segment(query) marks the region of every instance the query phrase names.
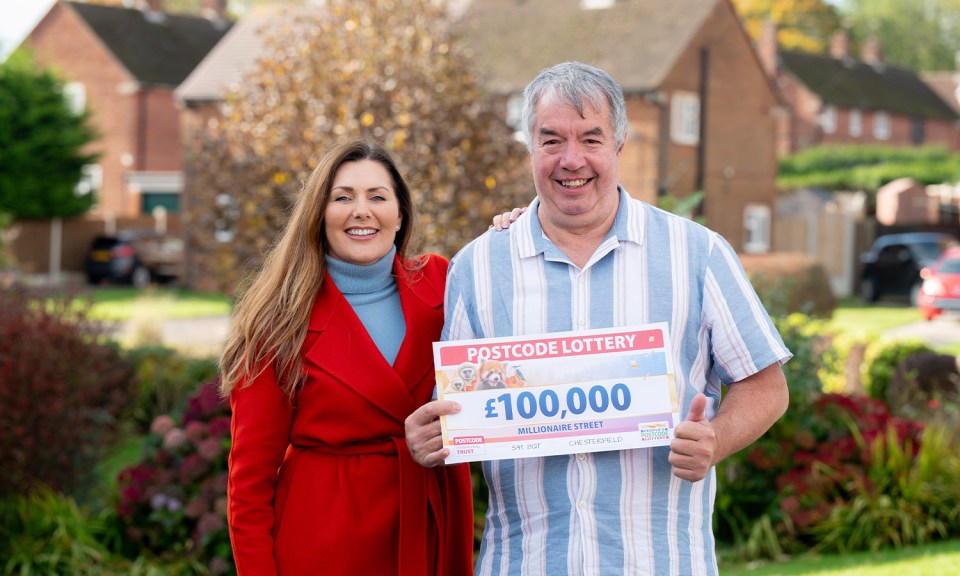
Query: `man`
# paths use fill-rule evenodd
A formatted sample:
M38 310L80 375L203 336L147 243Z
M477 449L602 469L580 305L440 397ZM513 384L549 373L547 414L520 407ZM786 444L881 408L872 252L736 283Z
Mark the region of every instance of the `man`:
M786 409L789 395L780 365L791 357L761 305L731 247L719 235L699 225L630 198L616 181L627 130L625 103L619 86L603 70L571 61L544 70L526 87L523 119L538 197L507 232L488 232L463 249L452 261L447 281L444 340L511 336L667 322L679 401L686 420L675 427L675 441L664 447L484 462L483 470L489 489L489 508L476 573L519 575L717 574L711 519L715 487L714 464L756 440ZM414 458L424 466L440 465L449 452L442 448L438 416L460 410L454 401L433 401L406 419L407 441ZM717 411L723 383L729 386L722 405Z

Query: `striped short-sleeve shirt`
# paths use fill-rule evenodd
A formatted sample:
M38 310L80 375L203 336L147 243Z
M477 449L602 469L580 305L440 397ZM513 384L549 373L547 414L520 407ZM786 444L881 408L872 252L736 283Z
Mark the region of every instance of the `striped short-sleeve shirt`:
M504 232L489 231L465 247L451 262L446 294L444 340L513 336L667 322L682 416L698 391L709 397L707 417L715 415L723 384L735 383L776 362L784 362L791 356L752 288L734 251L721 236L695 223L632 199L620 188L620 205L611 231L582 270L545 237L537 216L538 200ZM715 489L715 473L694 484L672 476L667 446L572 455L485 462L483 468L489 488L489 506L476 573L480 575L710 575L718 572L711 522Z

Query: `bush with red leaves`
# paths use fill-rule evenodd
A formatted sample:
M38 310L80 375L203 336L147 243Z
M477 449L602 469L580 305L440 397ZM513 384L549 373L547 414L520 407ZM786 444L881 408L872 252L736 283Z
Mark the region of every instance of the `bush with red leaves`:
M46 297L17 290L0 290L0 460L4 469L0 477L0 496L24 494L42 484L67 495L78 495L93 485L92 471L116 432L116 415L133 400L133 367L123 360L116 346L106 344L104 327L87 317L88 305L68 297Z

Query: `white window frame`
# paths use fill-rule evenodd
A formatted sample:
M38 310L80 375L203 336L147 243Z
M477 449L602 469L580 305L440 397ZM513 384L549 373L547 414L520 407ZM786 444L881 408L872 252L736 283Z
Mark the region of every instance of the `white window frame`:
M77 82L70 82L63 85L63 95L71 112L77 116L81 115L85 110L86 104L86 90L84 84Z
M699 96L692 92L677 92L672 95L671 102L671 138L674 143L686 145L697 145L700 141L700 125L701 105Z
M616 0L580 0L580 9L585 10L606 9L614 6Z
M520 142L524 142L523 119L522 112L524 100L523 92L511 94L508 98L506 104L506 123L514 129L514 138Z
M819 117L819 122L822 129L825 134L834 134L837 129L837 117L836 108L831 105L826 105L822 110Z
M760 204L747 204L744 208L743 216L744 230L744 238L743 249L745 253L756 254L769 252L771 247L771 210L769 206Z
M856 137L862 136L863 132L863 118L861 110L857 109L852 109L849 113L848 129L851 136Z
M891 136L891 122L889 114L882 111L878 111L873 114L873 137L879 140L888 140Z

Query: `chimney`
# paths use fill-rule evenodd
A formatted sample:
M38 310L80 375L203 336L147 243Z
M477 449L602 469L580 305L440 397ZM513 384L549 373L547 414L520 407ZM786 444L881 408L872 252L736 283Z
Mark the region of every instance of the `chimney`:
M836 59L844 59L850 57L850 42L847 32L843 29L839 29L832 34L830 46L830 56Z
M878 40L874 39L867 39L863 44L861 48L861 60L865 63L875 66L883 65L882 51Z
M209 20L226 20L226 8L227 0L201 0L201 4L200 15Z
M776 75L778 55L778 24L772 20L766 19L761 25L760 35L758 41L758 54L762 65L768 76L773 77Z

